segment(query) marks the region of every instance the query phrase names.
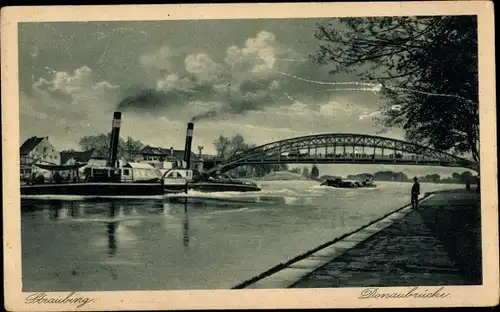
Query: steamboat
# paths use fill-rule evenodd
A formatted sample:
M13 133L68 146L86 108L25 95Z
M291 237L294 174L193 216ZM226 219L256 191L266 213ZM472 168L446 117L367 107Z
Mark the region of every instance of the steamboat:
M21 185L21 198L40 197L72 196L95 197L107 197L162 196L165 192L159 171L152 167L150 168L144 166L145 164L128 163L123 166L118 166L117 156L121 118L121 112L115 112L113 117L110 141L109 156L105 166L101 167L91 166L87 166L87 163L79 163L68 165L33 164L38 167L46 170L51 174L47 182L44 178L33 178L24 185ZM73 178L69 180L64 180L59 172L68 172ZM84 177L80 177L80 170L83 166Z
M188 192L189 190L201 192L254 192L262 189L253 182L235 179L225 174L219 174L209 175L204 172L203 167L203 160L201 160L201 149L200 153L199 167L194 170L190 169L191 163L192 140L194 127L194 122L189 122L187 128L184 158L185 168L174 168L165 172L162 178L164 185L165 193L173 193Z
M260 191L259 187L254 182L236 180L226 175L207 176L201 167L194 171L190 168L191 158L191 149L194 125L193 121L188 123L185 144L183 165L176 164L173 168L166 170L160 170L147 163L141 163L129 162L122 164L117 160L117 156L121 118L121 112L115 112L113 118L109 152L109 156L106 162L106 166L90 166L86 163L78 163L67 165L43 164L33 164L39 168L48 171L50 175L48 182L44 177L31 179L21 186L21 198L56 198L60 196L78 196L86 198L117 197L122 198L150 196L157 197L173 193L186 193L190 190L205 192L237 192ZM69 172L70 179L62 179L60 172ZM83 177L80 176L80 172L83 168Z

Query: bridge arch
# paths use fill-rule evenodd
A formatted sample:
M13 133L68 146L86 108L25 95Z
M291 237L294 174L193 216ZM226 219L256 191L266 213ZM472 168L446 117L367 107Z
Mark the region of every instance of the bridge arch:
M425 146L400 140L372 135L348 133L325 133L296 137L265 144L232 156L224 162L206 171L207 173L220 172L226 172L239 166L253 164L289 164L293 163L316 164L332 164L336 163L367 164L425 165L429 166L460 167L478 171L479 167L476 162ZM372 148L374 153L365 153L365 148Z

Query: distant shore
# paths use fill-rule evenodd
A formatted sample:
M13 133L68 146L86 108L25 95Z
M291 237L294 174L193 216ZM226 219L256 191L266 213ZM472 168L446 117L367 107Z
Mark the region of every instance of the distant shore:
M283 181L300 180L304 180L314 181L314 179L306 177L300 174L287 171L278 171L267 174L264 177L258 178L258 180L265 181L277 181L281 180Z
M250 178L254 180L265 181L322 181L326 179L334 179L338 176L328 175L322 175L318 178L306 177L301 174L288 171L278 171L269 173L265 176L258 178ZM385 179L380 179L375 181L384 182L407 183L414 183L410 180L406 181L401 181ZM437 182L421 181L421 183L444 184L453 184L460 185L464 183L456 182L452 183L448 182ZM344 180L360 180L359 176L353 179L353 175L349 177L338 177ZM471 183L471 186L475 186L475 183Z

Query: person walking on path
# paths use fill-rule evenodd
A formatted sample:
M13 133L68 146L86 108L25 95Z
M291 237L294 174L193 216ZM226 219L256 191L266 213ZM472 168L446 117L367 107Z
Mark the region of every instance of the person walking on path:
M413 177L414 183L411 190L411 201L412 209L417 209L418 207L418 197L420 194L420 185L418 181L417 177Z
M465 182L466 190L469 192L471 188L471 183L470 179L467 179Z

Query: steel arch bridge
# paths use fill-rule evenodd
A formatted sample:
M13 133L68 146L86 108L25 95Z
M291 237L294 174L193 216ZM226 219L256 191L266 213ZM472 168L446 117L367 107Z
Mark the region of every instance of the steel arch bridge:
M259 146L235 155L205 172L209 174L216 172L226 172L237 167L244 165L269 164L290 164L294 163L315 164L384 164L459 167L478 171L480 166L476 162L434 149L417 144L394 139L370 135L346 133L330 133L326 134L318 134L292 138L274 142ZM371 153L365 153L365 148L373 149Z

